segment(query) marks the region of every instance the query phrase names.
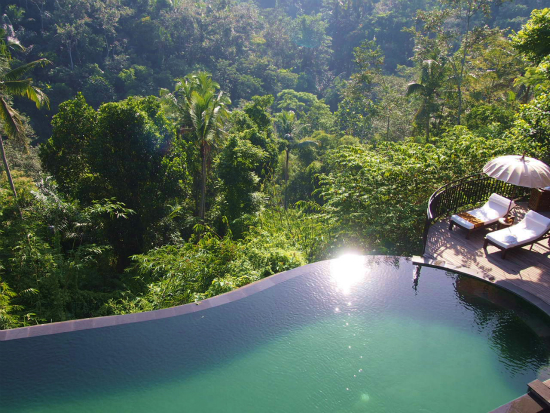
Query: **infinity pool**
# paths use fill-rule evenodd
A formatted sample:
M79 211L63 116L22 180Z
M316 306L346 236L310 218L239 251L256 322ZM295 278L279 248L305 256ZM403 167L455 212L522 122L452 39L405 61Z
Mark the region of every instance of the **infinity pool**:
M422 267L417 283L412 283L416 267L404 258L351 256L298 268L284 275L285 281L276 283L278 275L240 292L230 293L225 304L174 317L0 342L0 411L5 412L157 412L161 413L330 412L409 413L414 412L485 413L523 394L528 381L548 378L550 325L546 315L508 292L474 279L426 267Z

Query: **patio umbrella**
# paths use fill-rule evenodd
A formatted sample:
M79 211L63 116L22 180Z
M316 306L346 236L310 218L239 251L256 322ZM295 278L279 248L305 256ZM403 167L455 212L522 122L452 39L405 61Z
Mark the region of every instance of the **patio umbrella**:
M514 185L531 188L540 188L550 186L550 167L544 163L536 159L524 156L514 155L505 155L490 161L483 167L483 172L489 176L494 178Z
M513 185L531 188L538 188L550 186L550 167L541 161L522 155L507 155L499 157L488 162L483 168L483 172L489 176L496 179ZM512 202L511 201L507 213L508 214Z

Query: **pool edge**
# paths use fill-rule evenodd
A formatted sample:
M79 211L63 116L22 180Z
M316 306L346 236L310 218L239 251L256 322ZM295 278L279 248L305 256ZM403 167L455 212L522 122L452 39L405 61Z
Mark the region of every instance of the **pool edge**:
M168 308L137 313L72 320L5 330L0 330L0 342L39 336L106 327L160 319L196 312L226 304L246 297L308 272L315 271L329 265L331 260L324 260L299 267L272 275L229 292L194 303L190 303ZM411 261L412 265L426 266L441 269L476 278L487 283L500 287L522 298L538 308L550 318L550 305L534 295L520 288L505 280L494 282L487 279L481 274L467 267L451 265L442 260L438 260L417 256L411 257L400 257ZM375 259L386 258L394 258L398 256L376 255L366 255L365 258Z
M226 304L241 299L308 272L315 271L322 269L329 265L331 260L324 260L299 267L272 275L239 288L198 302L185 304L168 308L137 313L72 320L17 328L4 330L0 330L0 342L61 333L107 327L166 318L200 311Z

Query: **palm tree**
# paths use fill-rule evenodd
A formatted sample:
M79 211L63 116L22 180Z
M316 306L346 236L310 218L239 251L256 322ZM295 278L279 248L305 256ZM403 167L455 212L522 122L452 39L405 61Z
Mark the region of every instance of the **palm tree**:
M420 81L419 83L409 83L406 94L408 96L415 94L420 95L422 100L421 105L415 116L415 120L418 124L424 122L426 138L426 142L429 142L430 130L430 122L433 114L437 109L436 99L438 96L438 92L442 85L444 78L445 67L434 60L426 60L422 62Z
M283 111L276 116L275 121L276 130L280 137L283 139L285 152L286 153L284 174L285 186L284 208L287 209L288 203L288 197L287 195L289 175L289 159L291 150L308 146L319 145L316 141L304 139L298 141L296 137L304 126L299 123L294 112L292 111Z
M47 96L38 88L34 86L31 78L21 79L22 76L37 66L42 66L50 62L45 59L41 59L25 64L14 69L10 69L10 63L11 57L4 41L1 39L2 46L0 46L0 118L4 132L12 139L25 143L24 138L23 121L21 115L12 107L11 100L13 96L22 96L26 97L35 103L38 109L44 105L49 106L49 102ZM5 152L2 135L0 133L0 151L5 171L16 202L17 202L17 194L9 167Z
M191 132L190 136L194 139L199 151L201 159L201 197L199 209L199 217L204 220L205 212L206 186L208 172L207 168L211 153L221 135L224 121L229 115L227 107L231 102L228 96L221 91L218 91L220 87L218 83L212 80L211 75L205 72L200 72L177 80L174 92L161 91L161 95L169 110L176 114L180 121L182 134Z

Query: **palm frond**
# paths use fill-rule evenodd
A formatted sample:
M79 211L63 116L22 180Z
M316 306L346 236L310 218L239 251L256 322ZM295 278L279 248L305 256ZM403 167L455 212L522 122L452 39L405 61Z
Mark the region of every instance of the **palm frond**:
M409 83L407 87L406 96L409 96L417 93L422 94L425 90L426 89L424 85L417 83Z
M298 142L297 142L293 145L297 148L301 148L311 146L319 146L319 142L312 140L303 140Z
M28 92L27 95L28 98L35 103L37 108L39 109L44 106L46 106L49 110L50 106L49 103L49 99L43 91L39 88L32 86Z
M43 107L41 106L45 105L49 108L49 100L45 94L43 93L41 89L32 86L32 79L26 79L22 80L12 81L7 81L0 83L0 87L4 93L10 95L25 96L35 103L38 108Z
M174 98L172 94L168 89L164 88L160 88L159 93L159 97L164 98L170 98L171 101Z
M32 85L32 79L23 79L21 80L4 80L2 83L0 80L0 86L3 93L9 95L25 96L28 90Z
M200 130L202 126L202 111L199 109L197 104L196 103L191 105L189 112L190 117L197 136L198 138L200 135Z
M432 59L426 59L428 60L424 60L422 63L427 66L430 67L435 64L435 65L439 65L440 64L436 61Z
M4 129L8 136L15 138L20 138L24 136L22 120L18 112L14 110L8 102L2 97L0 97L0 118L2 121Z
M23 65L11 70L3 75L4 79L10 81L17 80L26 73L34 68L38 66L42 67L46 65L52 63L46 59L40 59Z

